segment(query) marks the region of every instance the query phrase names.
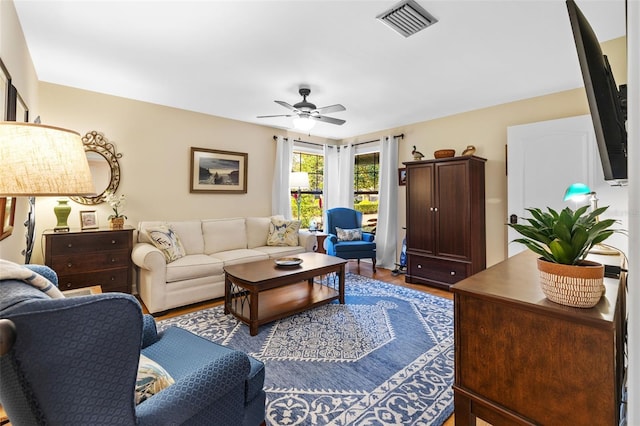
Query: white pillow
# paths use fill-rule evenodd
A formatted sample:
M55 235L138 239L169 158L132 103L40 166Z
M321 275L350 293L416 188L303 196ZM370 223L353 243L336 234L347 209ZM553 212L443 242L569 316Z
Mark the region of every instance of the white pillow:
M362 229L358 228L354 229L344 229L336 227L338 241L358 241L362 240Z
M163 226L156 227L144 229L147 235L155 247L156 247L162 251L167 262L170 263L185 256L186 254L185 250L178 236L171 227Z
M288 221L272 217L270 225L269 234L267 240L267 246L298 246L299 237L300 221Z
M175 383L174 379L169 374L166 370L157 363L144 355L140 354L139 366L136 380L135 395L135 403L138 404L171 385Z

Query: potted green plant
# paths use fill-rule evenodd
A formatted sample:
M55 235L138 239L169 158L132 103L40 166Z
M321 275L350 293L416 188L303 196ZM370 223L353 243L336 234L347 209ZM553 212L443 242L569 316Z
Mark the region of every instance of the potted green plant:
M128 218L122 213L126 202L126 198L124 194L120 194L120 196L116 196L113 192L105 192L105 201L111 206L113 213L107 217L111 229L123 229L124 225L124 221Z
M590 249L597 244L601 243L619 230L610 229L617 221L613 219L598 220L598 218L608 207L597 208L588 213L588 206L583 206L574 211L568 207L559 212L548 207L546 213L538 208L525 209L533 216L525 219L529 224L508 224L512 228L524 237L513 240L521 243L540 256L538 260L542 289L546 297L557 303L570 306L588 308L596 305L603 293L604 266L598 263L585 260Z

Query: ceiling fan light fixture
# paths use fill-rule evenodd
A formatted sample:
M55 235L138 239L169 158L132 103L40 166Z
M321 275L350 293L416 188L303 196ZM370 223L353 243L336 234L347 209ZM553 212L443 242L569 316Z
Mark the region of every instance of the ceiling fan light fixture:
M293 124L295 129L302 131L308 131L312 129L315 125L315 120L305 116L301 116L293 119Z

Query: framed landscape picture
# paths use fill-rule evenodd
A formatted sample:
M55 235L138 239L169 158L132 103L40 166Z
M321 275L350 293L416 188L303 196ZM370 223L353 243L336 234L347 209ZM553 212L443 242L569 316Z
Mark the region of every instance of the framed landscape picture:
M248 153L243 153L191 147L190 170L190 193L247 193L247 169Z

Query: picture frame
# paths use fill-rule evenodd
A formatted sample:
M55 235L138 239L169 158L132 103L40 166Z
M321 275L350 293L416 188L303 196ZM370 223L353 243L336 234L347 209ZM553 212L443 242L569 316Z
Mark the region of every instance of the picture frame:
M98 224L97 214L96 210L85 210L80 212L80 221L82 230L91 229L96 229L99 227Z
M236 194L247 193L247 178L248 154L239 152L225 151L202 148L191 147L190 152L190 193L219 193Z
M1 58L0 59L0 121L5 121L9 119L8 114L8 108L10 92L11 83L11 79L10 75Z
M407 176L406 172L406 168L399 168L398 171L398 182L399 186L405 186L406 184Z
M2 197L0 200L0 240L3 240L11 235L14 227L16 204L16 197Z

